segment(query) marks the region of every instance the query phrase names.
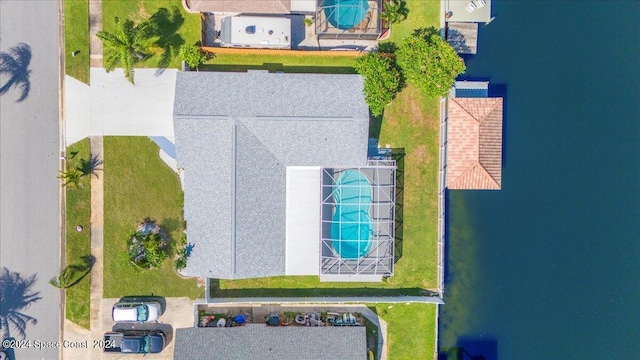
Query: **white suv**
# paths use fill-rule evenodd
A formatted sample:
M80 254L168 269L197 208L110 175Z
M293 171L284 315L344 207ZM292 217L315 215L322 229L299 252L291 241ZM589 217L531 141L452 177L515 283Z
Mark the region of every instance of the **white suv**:
M112 319L116 322L136 322L141 323L157 321L162 311L160 303L152 301L148 302L119 302L115 304L112 309Z

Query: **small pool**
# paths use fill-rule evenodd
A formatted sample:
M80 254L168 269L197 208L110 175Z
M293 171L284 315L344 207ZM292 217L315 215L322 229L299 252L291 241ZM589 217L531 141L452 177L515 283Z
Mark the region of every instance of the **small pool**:
M324 0L324 11L328 21L333 27L343 30L349 30L362 22L366 15L369 8L367 0Z
M331 230L332 246L341 257L347 259L356 259L367 255L371 246L372 238L372 220L369 213L372 202L372 188L370 182L359 170L347 170L341 174L334 184L334 200L337 205L332 219Z

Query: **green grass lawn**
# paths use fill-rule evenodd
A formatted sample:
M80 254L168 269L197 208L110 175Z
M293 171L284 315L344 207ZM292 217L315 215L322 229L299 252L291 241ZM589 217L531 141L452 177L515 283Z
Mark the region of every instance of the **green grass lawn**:
M161 8L165 8L171 12L175 7L179 10L183 21L176 31L177 36L171 34L167 34L167 40L171 42L183 42L189 44L195 43L200 40L200 19L199 14L194 14L186 12L183 7L180 0L102 0L102 18L104 31L112 31L115 17L123 19L129 18L137 23L148 20ZM143 62L137 64L137 67L145 67L154 68L158 66L162 55L159 53L152 56ZM172 57L168 65L169 68L180 68L181 60L176 52Z
M440 0L406 0L409 11L409 14L407 19L398 24L393 24L391 28L391 36L388 41L392 41L397 43L401 42L403 38L413 33L413 30L419 28L433 26L438 30L440 27Z
M378 304L368 306L377 313L380 318L387 322L387 340L389 348L389 359L434 359L436 340L435 334L436 318L436 305L430 304Z
M80 258L91 254L91 245L90 241L91 227L90 221L91 211L90 197L91 189L89 176L84 176L81 181L83 188L77 189L72 186L66 188L66 242L65 246L66 266L79 262ZM83 327L89 329L90 319L90 286L91 282L90 275L86 275L80 282L66 290L66 318ZM90 144L89 139L85 139L67 148L68 165L75 167L80 165L80 159L89 159L90 151ZM81 233L75 230L76 225L81 225L84 229Z
M65 73L85 83L89 83L90 52L89 47L89 0L64 0L64 26L65 48ZM77 55L74 58L70 53L78 51Z
M217 54L213 58L199 68L200 70L211 71L245 71L249 69L259 69L268 70L271 72L280 71L296 73L329 73L352 74L356 73L354 67L356 57L336 56L305 56L301 55L293 56L265 55Z
M183 227L183 198L178 177L158 156L159 147L146 137L104 137L104 297L113 298L131 295L153 295L169 297L187 296L193 299L204 296L203 289L197 288L195 279L186 280L179 277L173 269L173 255L164 261L162 268L140 271L130 264L127 254L127 241L142 220L147 217L156 220L173 242L179 240Z

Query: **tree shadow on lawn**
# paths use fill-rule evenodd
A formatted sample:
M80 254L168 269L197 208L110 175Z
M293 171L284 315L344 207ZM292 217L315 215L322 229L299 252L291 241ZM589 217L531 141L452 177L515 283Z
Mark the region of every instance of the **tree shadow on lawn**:
M176 218L164 218L158 223L165 232L171 245L170 247L171 251L169 253L170 258L174 253L175 247L180 239L174 239L172 234L175 232L179 232L181 235L183 228L183 222Z
M395 205L395 230L394 253L394 263L397 263L403 257L403 234L404 224L403 220L404 200L404 186L405 158L406 153L402 147L397 149L392 149L392 157L396 162L397 169L396 170L396 182Z
M170 11L165 8L161 8L155 13L151 17L149 21L151 26L150 32L152 37L158 37L153 44L163 50L158 63L159 68L154 75L160 76L168 66L173 58L178 55L180 47L185 43L184 39L178 32L185 20L178 8L174 6Z

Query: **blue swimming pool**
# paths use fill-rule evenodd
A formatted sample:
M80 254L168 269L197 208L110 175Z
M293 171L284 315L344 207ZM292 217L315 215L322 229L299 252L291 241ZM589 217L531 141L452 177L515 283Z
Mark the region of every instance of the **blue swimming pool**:
M331 229L332 245L335 250L343 259L355 259L366 256L370 250L372 239L372 220L369 213L372 202L372 188L368 179L359 170L347 170L340 175L334 184L334 200L337 204L332 220Z
M333 27L343 30L348 30L354 27L363 21L369 8L367 0L324 0L324 11L328 21Z

